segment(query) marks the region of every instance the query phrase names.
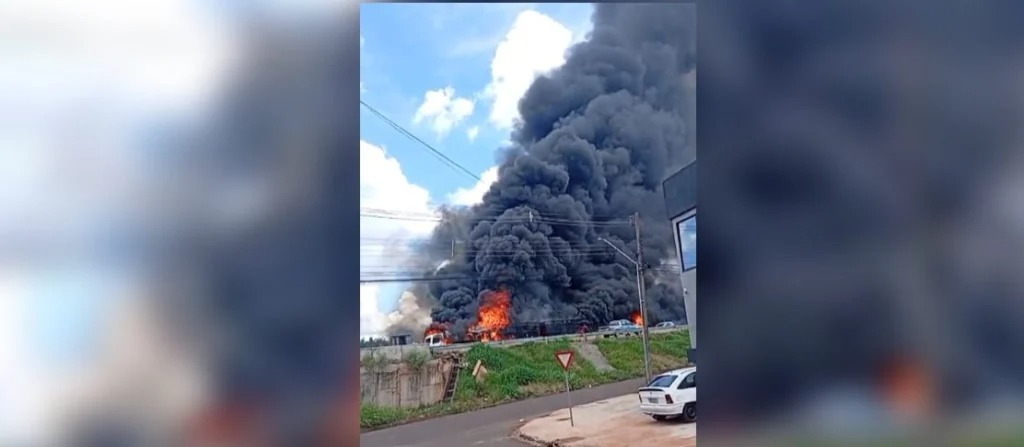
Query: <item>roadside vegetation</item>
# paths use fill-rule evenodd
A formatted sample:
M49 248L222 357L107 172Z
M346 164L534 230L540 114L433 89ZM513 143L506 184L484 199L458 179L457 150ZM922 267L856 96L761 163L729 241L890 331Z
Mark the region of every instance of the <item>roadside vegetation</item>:
M554 341L529 343L502 348L482 344L475 346L466 352L466 369L461 374L453 402L414 408L390 408L371 405L361 405L361 428L366 429L377 429L426 418L474 410L526 398L561 392L565 390L565 376L555 357L555 352L573 348L574 337ZM579 353L575 357L569 375L570 386L574 390L642 377L644 372L642 343L639 337L599 339L595 343L614 371L600 371ZM659 372L685 365L689 339L688 331L684 330L665 334L652 334L650 344L653 372ZM483 381L478 381L472 375L472 369L479 359L487 371Z

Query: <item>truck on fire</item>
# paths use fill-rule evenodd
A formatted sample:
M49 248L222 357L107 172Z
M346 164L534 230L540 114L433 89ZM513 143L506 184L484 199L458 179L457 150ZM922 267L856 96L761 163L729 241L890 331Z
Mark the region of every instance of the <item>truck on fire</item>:
M531 338L536 338L590 332L584 321L580 319L563 319L561 320L551 320L515 323L500 329L490 329L477 326L471 327L461 336L455 334L450 325L442 323L432 323L424 333L424 344L430 347L438 347L453 344L496 341L501 340Z
M435 333L429 333L425 336L424 343L429 347L436 347L443 346L449 344L445 341L450 339L448 334L444 332L439 332Z
M501 329L491 329L474 326L468 329L464 335L458 336L451 330L449 325L440 323L434 323L425 331L424 338L424 343L429 347L436 347L459 343L485 342L515 337L507 335L505 330Z

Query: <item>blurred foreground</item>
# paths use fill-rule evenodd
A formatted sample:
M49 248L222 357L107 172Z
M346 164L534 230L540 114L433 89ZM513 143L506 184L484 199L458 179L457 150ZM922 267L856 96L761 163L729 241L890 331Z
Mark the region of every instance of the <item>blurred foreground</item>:
M338 149L358 136L337 129L337 122L355 122L357 66L343 72L357 57L356 5L264 2L244 5L167 1L93 2L13 0L0 5L0 227L0 446L316 445L350 443L357 434L355 325L339 324L357 313L356 288L357 261L352 256L357 233L356 152ZM352 234L352 250L346 250L344 235ZM353 191L348 202L336 191ZM351 104L349 118L338 104Z
M806 445L966 445L1024 434L1019 422L1024 419L1024 284L1019 273L1024 235L1020 122L1024 111L1024 34L1013 18L1024 13L1020 3L942 6L929 2L845 2L807 3L739 1L700 6L701 73L699 94L702 225L700 258L702 366L701 445L796 445L795 439L814 439Z

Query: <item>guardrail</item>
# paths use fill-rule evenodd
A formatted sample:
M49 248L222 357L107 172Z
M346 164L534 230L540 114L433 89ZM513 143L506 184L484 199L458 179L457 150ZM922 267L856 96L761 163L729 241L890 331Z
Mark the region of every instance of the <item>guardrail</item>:
M547 342L566 339L573 340L577 340L585 337L587 339L640 336L641 332L637 331L625 332L627 331L603 331L599 332L592 332L584 334L566 334L551 336L514 339L498 340L487 342L468 342L434 347L430 348L434 353L449 352L467 350L478 344L486 344L498 347L504 347L533 342ZM678 326L670 328L649 328L649 334L667 333L682 330L687 328L687 326Z

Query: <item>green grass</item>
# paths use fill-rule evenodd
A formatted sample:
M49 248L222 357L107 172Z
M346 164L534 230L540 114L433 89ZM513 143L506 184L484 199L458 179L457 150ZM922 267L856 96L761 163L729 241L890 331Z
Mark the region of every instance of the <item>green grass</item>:
M639 377L644 373L642 341L640 337L629 337L616 339L600 339L596 343L602 353L611 365L617 371L632 377ZM652 357L652 369L656 371L662 371L686 365L686 353L689 348L690 343L688 331L684 330L665 334L658 334L652 335L649 343Z
M400 409L365 405L361 406L361 427L365 429L377 429L425 418L468 411L530 397L562 392L565 388L565 376L555 357L556 352L573 348L568 339L543 342L534 342L502 348L484 344L476 345L466 352L467 368L460 377L454 402L408 409ZM570 387L575 390L644 376L643 351L639 336L613 339L601 339L595 343L615 370L600 372L581 355L575 356L569 375ZM683 365L689 344L689 334L685 331L652 335L650 343L653 367L657 372ZM472 375L472 369L479 359L488 371L484 380L478 382Z
M472 368L479 359L489 372L481 383L469 374L463 375L460 379L456 400L481 399L487 402L495 402L513 400L538 395L550 394L564 388L565 378L563 370L556 360L555 352L572 348L567 340L560 341L527 343L506 348L498 348L487 345L476 345L466 353L467 364ZM597 371L591 363L577 355L570 370L569 379L571 388L575 389L611 382L607 376Z
M361 420L361 427L379 427L391 425L409 418L411 412L408 409L385 407L363 404L360 412Z

